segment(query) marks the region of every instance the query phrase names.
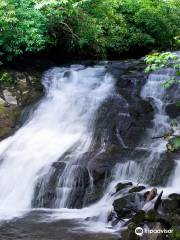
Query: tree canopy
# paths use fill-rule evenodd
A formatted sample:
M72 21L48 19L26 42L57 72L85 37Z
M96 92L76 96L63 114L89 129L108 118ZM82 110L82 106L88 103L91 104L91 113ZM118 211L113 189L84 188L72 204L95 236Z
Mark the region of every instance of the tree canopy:
M16 56L24 54L26 52L37 52L54 45L68 52L76 52L90 56L107 56L110 54L119 54L131 51L136 48L149 50L156 49L160 50L171 49L175 47L174 37L179 36L180 20L180 2L177 0L101 0L60 0L17 0L1 0L0 5L0 54L2 59L11 60Z

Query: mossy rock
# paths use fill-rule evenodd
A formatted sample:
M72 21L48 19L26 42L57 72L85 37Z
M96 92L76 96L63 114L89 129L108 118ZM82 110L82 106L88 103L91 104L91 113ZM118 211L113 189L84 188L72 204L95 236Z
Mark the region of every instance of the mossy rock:
M178 226L176 227L180 228L180 220L179 209L177 214L177 209L174 213L173 211L172 213L168 215L168 219L171 223L173 226Z
M126 195L114 200L113 204L114 210L119 218L125 218L123 217L131 218L134 213L134 211L137 211L137 204L138 200L141 201L138 198L137 194L129 194L127 195Z
M180 201L180 194L174 193L172 194L171 194L168 196L170 199Z
M176 209L174 213L180 216L180 208L179 208L177 209Z
M125 230L121 232L121 238L119 239L124 240L138 240L140 239L139 236L138 237L135 233L135 229L140 226L136 224L132 222L133 223L129 223L128 226L129 227Z
M179 202L178 201L174 199L174 200L169 199L165 199L164 201L163 199L162 205L165 210L165 211L170 212L174 211L179 208Z
M146 220L150 222L155 222L159 219L160 215L156 212L158 211L156 211L152 209L150 210L147 212L146 211L145 218Z
M172 226L173 232L172 234L169 234L169 240L180 240L180 229L178 229L174 226L173 228Z
M171 139L170 139L167 145L167 148L169 152L174 152L180 150L180 136L176 137L175 137Z
M5 109L5 108L4 104L0 104L0 117L3 113L4 115Z
M9 127L2 127L4 128L0 127L0 141L1 139L1 138L5 136L10 132L11 128Z
M15 127L17 120L20 115L21 112L19 107L15 106L8 106L8 107L0 105L0 139L2 139L8 135Z
M145 189L145 187L143 186L136 186L134 187L129 190L129 193L139 192Z
M131 231L135 231L135 230L138 226L136 223L132 222L128 224L128 230Z
M125 188L127 188L133 185L132 182L129 182L125 183L118 183L115 188L116 188L116 192L120 191Z
M144 222L145 218L145 212L142 210L139 211L132 217L131 221L137 224L139 224L143 222Z

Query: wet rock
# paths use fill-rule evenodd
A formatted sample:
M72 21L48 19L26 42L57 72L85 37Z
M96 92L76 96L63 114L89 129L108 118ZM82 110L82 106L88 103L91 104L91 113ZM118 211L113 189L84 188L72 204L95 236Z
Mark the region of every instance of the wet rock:
M55 162L51 165L56 169L64 169L66 165L65 162L64 162L56 161L58 162Z
M108 216L107 220L108 222L112 221L115 217L115 212L112 211Z
M157 213L158 212L152 209L148 211L147 210L145 217L146 220L150 222L155 222L159 219L160 215Z
M121 234L121 238L119 239L124 240L138 240L140 239L139 236L138 237L135 233L135 229L140 226L133 222L131 222L128 224L128 228L127 229L122 231Z
M127 188L133 185L132 182L129 182L125 183L118 183L115 188L116 188L116 192L120 191L125 188Z
M135 230L138 226L139 225L134 222L132 222L128 224L128 230L131 231L135 231Z
M94 186L93 184L93 187L90 185L87 187L84 195L83 206L85 207L90 205L98 201L103 196L104 188L103 186L104 182L103 180L96 182Z
M145 218L145 211L141 210L140 210L134 215L133 216L131 219L131 221L137 224L137 225L144 222Z
M167 217L168 217L168 221L174 226L177 226L179 229L180 223L180 209L179 209L175 210L175 211L170 213Z
M128 193L139 192L145 189L145 187L143 186L136 186L132 188L128 191L130 192Z
M176 103L170 103L172 104L168 104L166 107L166 112L170 117L171 118L178 118L176 117L180 116L180 106Z
M32 207L48 208L52 208L55 207L55 202L57 198L56 192L56 188L59 177L62 173L65 168L65 163L59 163L55 162L50 169L48 173L39 179L38 179L35 189L34 197L32 201Z
M174 214L176 214L180 216L180 208L177 208L179 209L175 210Z
M157 211L159 207L162 202L162 199L163 191L161 191L156 200L154 204L154 210L156 210Z
M146 192L144 195L144 196L146 200L146 201L150 201L154 199L156 197L157 193L157 188L152 188L151 190Z
M113 203L114 210L119 218L121 218L125 217L130 218L132 215L133 214L137 212L139 207L138 205L141 200L141 197L135 194L128 194L130 195L123 196L120 198L116 199Z
M165 211L169 212L174 211L179 208L179 201L174 199L173 200L169 199L166 199L162 201L162 205Z
M148 169L149 181L148 180L149 185L157 186L159 185L163 186L167 186L167 184L169 177L172 173L173 169L175 169L175 161L172 159L174 159L172 155L166 152L165 152L161 154L155 154L154 157L153 162L158 162L156 168L150 168ZM162 167L163 165L163 169Z
M173 200L178 200L176 201L180 202L180 194L174 193L172 195L171 193L168 197Z

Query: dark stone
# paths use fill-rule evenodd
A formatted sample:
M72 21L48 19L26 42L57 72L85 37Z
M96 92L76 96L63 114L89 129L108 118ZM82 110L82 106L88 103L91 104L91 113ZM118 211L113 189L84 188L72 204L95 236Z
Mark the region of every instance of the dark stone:
M170 103L172 104L168 104L166 107L166 113L172 118L178 118L176 117L180 116L180 106L176 103Z
M158 211L156 211L152 209L150 210L147 212L146 211L145 219L148 221L152 222L156 222L160 216L157 212Z
M113 203L113 206L116 213L119 218L128 217L128 218L132 216L138 209L138 204L140 200L141 202L141 197L136 194L131 194L127 195L115 200Z
M93 185L93 189L91 185L90 185L87 187L84 195L83 204L84 207L88 206L98 201L103 196L104 190L104 179L98 181Z
M171 212L168 216L168 220L173 226L177 226L179 229L180 223L180 209L175 210L177 211Z
M115 212L112 211L108 216L107 220L108 222L112 221L115 217Z
M139 236L138 237L135 233L135 229L140 226L136 224L137 223L132 222L128 224L128 228L127 229L122 231L121 234L121 238L119 239L124 240L133 240L131 239L135 240L139 240L140 239Z
M165 211L169 212L174 211L179 208L179 202L178 201L174 199L175 200L168 199L166 199L162 201L162 205L165 210Z
M180 208L177 209L177 211L176 209L174 213L178 215L180 215Z
M130 192L128 193L139 192L145 189L145 187L143 186L136 186L132 188L128 191Z
M62 169L63 168L64 169L66 164L64 162L60 162L59 161L55 162L51 165L56 169Z
M118 183L115 188L116 188L116 192L120 191L125 188L127 188L133 185L132 182L129 182L125 183Z
M133 222L137 224L139 224L143 222L144 222L145 218L145 212L143 210L139 210L135 215L134 214L131 220Z
M172 194L171 194L168 196L170 199L180 201L180 194L174 193Z

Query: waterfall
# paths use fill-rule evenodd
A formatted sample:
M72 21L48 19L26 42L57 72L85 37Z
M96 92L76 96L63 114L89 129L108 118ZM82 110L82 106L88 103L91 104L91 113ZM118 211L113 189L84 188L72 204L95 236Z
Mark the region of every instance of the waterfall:
M121 156L118 163L114 161L111 175L108 179L108 183L101 199L95 203L87 207L80 209L70 209L77 207L70 202L74 197L74 189L82 185L84 180L84 175L88 174L88 184L93 191L94 179L85 162L83 166L80 165L78 160L87 153L92 145L96 116L98 111L106 99L111 96L118 95L115 90L113 77L107 72L106 67L99 65L92 67L85 67L81 65L72 65L71 67L53 68L44 73L42 80L42 84L44 85L45 95L36 108L30 113L28 118L22 127L12 136L6 139L0 143L0 219L11 219L14 217L21 216L24 212L32 209L32 203L36 194L38 200L44 201L44 194L54 172L54 165L64 165L56 178L54 185L56 196L55 200L50 207L56 208L56 212L47 217L52 220L61 219L79 219L83 220L82 224L86 225L89 231L97 231L114 232L116 230L108 220L109 215L113 209L113 203L117 196L115 187L119 182L130 181L137 183L157 185L162 182L163 175L160 170L166 168L162 155L166 152L166 146L167 142L162 138L158 138L171 131L170 119L167 115L165 109L170 100L167 89L163 88L162 84L169 76L173 75L173 71L170 69L163 70L150 75L142 89L140 95L142 99L151 103L154 110L154 117L151 126L144 130L144 134L143 138L135 149L130 149L117 129L113 130L120 144L116 146L125 152L122 158ZM171 184L175 190L178 186L178 183L180 167L179 162L175 171L175 178L172 179ZM104 141L93 156L95 158L106 151L106 141ZM119 116L129 116L127 103L126 108L126 112L119 113ZM77 201L81 201L81 193L77 191ZM139 158L138 151L147 152ZM120 227L122 223L118 223L116 227ZM44 204L40 205L41 208Z
M42 82L45 88L45 96L41 101L36 109L22 127L13 135L0 143L0 157L1 161L0 170L0 219L7 219L20 215L22 210L26 210L31 208L31 204L36 184L39 178L47 174L53 162L55 162L66 152L71 148L76 146L72 159L75 161L79 154L87 150L91 141L93 125L96 115L96 111L105 99L113 93L114 85L112 77L106 71L105 67L101 66L89 67L86 68L80 65L73 65L69 68L52 68L43 75ZM62 200L61 206L65 205L68 197L68 187L73 184L74 171L66 171L63 173L62 192ZM72 166L72 160L70 166L68 162L66 169Z

